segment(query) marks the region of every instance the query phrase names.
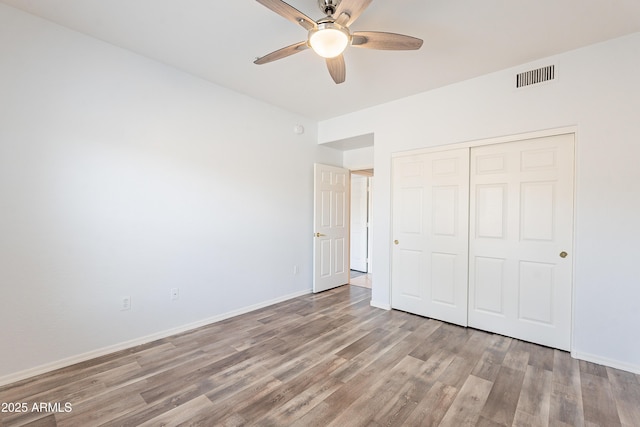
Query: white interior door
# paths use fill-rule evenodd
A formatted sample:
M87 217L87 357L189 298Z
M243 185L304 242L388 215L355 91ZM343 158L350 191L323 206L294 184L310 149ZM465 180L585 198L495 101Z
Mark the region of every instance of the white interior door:
M351 181L350 234L350 269L365 272L368 271L367 261L368 253L368 176L351 174Z
M565 350L570 350L571 320L573 213L574 140L573 134L569 134L522 141L471 148L471 174L469 280L469 326Z
M348 283L349 279L349 215L350 173L348 169L318 164L314 164L314 241L313 292L321 292Z
M468 223L469 179L469 149L459 149L395 158L393 164L393 230L392 275L392 307L425 316L467 326Z

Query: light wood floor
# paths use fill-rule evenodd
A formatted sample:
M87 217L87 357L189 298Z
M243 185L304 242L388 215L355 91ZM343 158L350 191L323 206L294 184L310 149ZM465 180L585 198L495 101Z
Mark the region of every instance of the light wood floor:
M338 426L512 426L640 426L640 378L634 374L572 359L567 353L476 330L468 329L397 311L386 311L370 307L370 290L360 287L346 286L320 294L305 296L189 332L73 366L0 389L0 402L48 403L61 402L59 413L31 412L14 414L0 413L2 426L139 426L181 425ZM73 406L71 412L64 412L67 401Z
M356 277L351 277L349 283L349 284L354 286L358 286L370 289L372 288L372 275L370 274L363 274Z

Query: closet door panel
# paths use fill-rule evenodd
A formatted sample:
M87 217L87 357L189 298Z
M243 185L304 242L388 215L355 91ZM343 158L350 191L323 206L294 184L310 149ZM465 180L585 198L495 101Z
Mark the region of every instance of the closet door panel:
M565 350L570 350L571 331L573 211L574 142L572 134L563 135L471 148L470 202L470 223L469 326L478 328Z
M440 152L398 157L393 161L393 230L392 273L392 307L428 317L466 326L467 320L468 223L468 194L469 149L459 149Z

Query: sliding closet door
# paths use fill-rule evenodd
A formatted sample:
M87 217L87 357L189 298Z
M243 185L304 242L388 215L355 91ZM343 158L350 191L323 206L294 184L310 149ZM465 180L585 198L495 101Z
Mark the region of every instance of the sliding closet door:
M468 220L469 149L453 150L395 158L393 164L393 233L392 274L392 307L413 313L465 326L467 325Z
M471 148L469 271L469 326L565 350L570 350L571 323L574 150L574 138L571 134Z

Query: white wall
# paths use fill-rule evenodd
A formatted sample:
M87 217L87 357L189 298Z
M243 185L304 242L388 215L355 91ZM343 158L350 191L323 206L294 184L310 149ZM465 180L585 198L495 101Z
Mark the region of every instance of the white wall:
M348 150L344 151L343 156L343 167L347 168L351 170L358 170L369 169L373 168L374 160L374 146L370 147L366 147L357 149Z
M313 162L341 164L342 153L318 145L315 123L136 55L41 20L0 4L0 289L0 384L153 336L310 291L311 286ZM131 295L132 310L120 312L120 298ZM293 133L294 124L303 124L308 133L300 136ZM170 301L170 288L180 287L180 300ZM293 265L299 266L299 275L293 275Z
M637 222L640 208L640 78L640 33L578 50L512 69L499 72L319 123L319 142L327 142L373 132L375 136L375 155L376 197L374 201L376 270L374 274L372 304L383 307L390 305L390 175L391 153L407 150L570 126L577 126L576 199L574 301L574 331L573 354L578 357L640 373L640 274L638 268L640 257L640 227ZM513 88L516 73L555 63L558 77L555 82L517 90Z

